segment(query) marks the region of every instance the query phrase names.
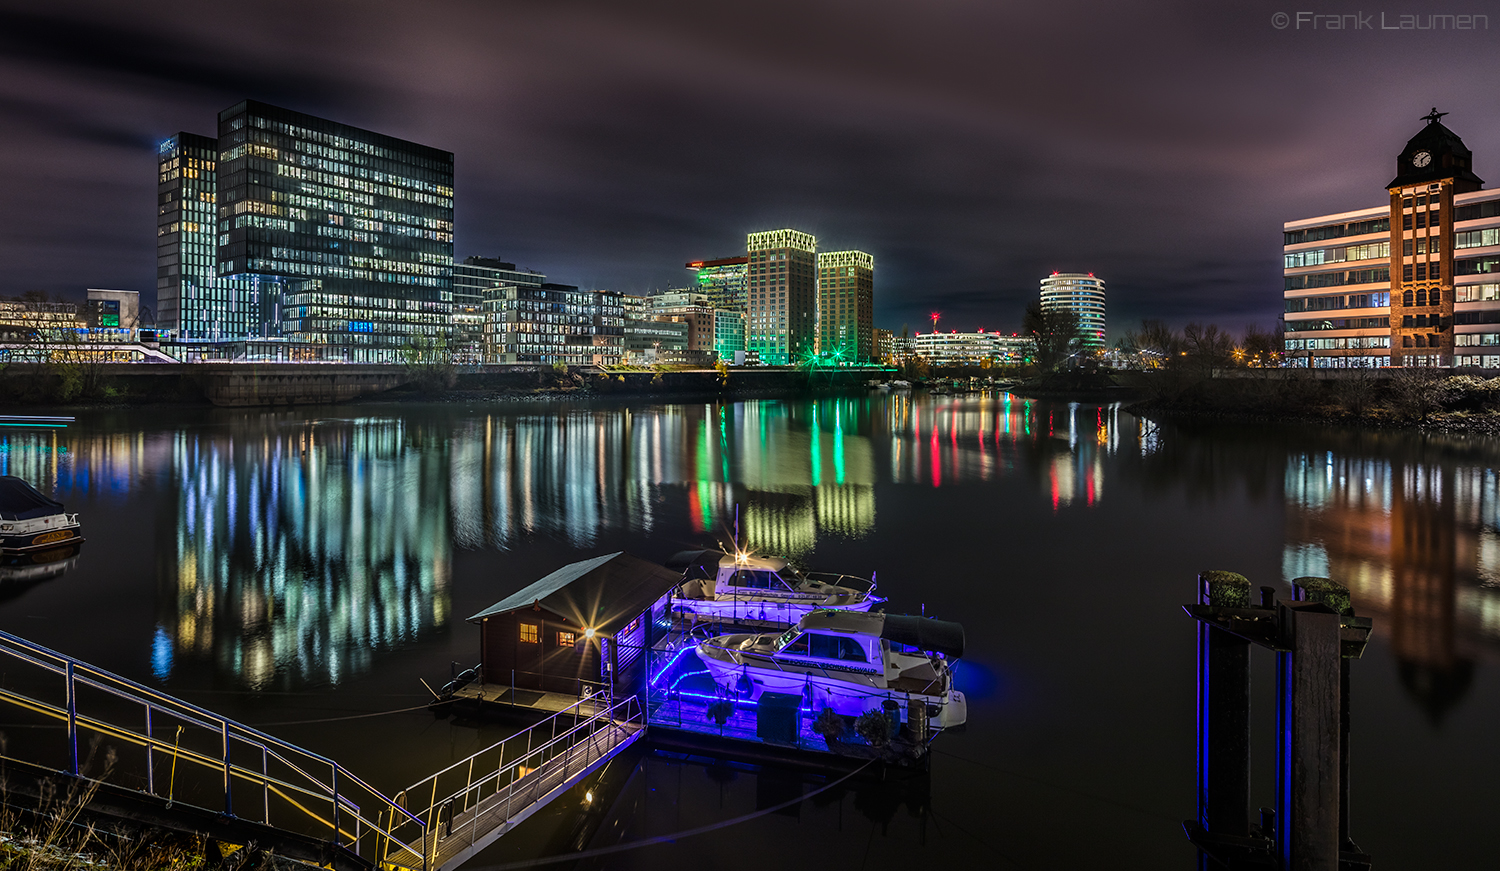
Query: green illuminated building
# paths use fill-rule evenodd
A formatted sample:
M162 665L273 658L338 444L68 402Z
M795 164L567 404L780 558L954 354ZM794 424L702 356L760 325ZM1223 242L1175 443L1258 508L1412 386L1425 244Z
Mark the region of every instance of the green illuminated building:
M768 365L786 365L799 362L815 351L817 323L817 289L816 237L790 228L749 234L747 238L747 267L748 303L747 350Z

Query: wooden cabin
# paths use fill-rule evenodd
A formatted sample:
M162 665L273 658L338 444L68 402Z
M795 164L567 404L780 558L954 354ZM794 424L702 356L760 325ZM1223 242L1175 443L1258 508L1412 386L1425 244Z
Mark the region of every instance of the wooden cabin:
M613 686L617 698L644 687L650 647L670 629L670 598L683 577L658 564L619 552L567 565L467 619L481 627L482 683L559 694L580 694L582 688Z

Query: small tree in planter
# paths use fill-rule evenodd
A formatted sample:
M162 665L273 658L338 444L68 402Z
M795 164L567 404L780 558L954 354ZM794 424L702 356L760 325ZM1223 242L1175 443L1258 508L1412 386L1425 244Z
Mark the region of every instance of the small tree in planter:
M873 710L862 713L856 720L854 726L855 732L873 747L878 748L884 748L891 740L891 728L889 720L882 711Z
M707 718L713 720L718 726L722 737L724 727L736 708L735 701L727 699L719 699L708 705L706 709Z
M846 725L843 717L839 715L830 707L823 707L811 725L815 732L823 736L830 747L839 741L845 730Z

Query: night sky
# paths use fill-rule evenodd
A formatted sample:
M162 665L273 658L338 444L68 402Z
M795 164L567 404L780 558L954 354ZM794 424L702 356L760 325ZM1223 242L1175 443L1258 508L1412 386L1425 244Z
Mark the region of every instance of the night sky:
M876 256L876 326L925 328L928 311L942 310L944 328L1016 329L1040 277L1052 271L1094 271L1108 281L1111 339L1144 317L1272 327L1280 307L1280 225L1285 220L1381 204L1399 152L1434 104L1475 154L1477 174L1500 185L1500 113L1495 113L1500 8L1460 4L1427 11L1494 14L1490 30L1426 33L1380 30L1424 4L1368 6L1366 28L1335 32L1296 23L1294 4L1000 2L984 0L714 3L460 2L62 2L0 2L0 296L36 290L80 299L86 286L155 292L155 143L181 130L213 135L218 111L249 97L456 152L456 255L499 256L567 283L639 293L688 283L685 261L742 253L745 232L789 226L815 233L822 249L861 248ZM1272 23L1281 10L1294 17L1284 30ZM1352 12L1337 3L1316 12Z

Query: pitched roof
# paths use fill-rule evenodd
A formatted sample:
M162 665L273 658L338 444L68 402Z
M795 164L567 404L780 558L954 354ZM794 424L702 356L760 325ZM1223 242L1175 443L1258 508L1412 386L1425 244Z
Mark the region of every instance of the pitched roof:
M620 552L566 565L468 618L468 622L477 622L488 617L538 606L576 623L582 628L592 628L606 635L613 634L682 582L682 576L655 563Z

